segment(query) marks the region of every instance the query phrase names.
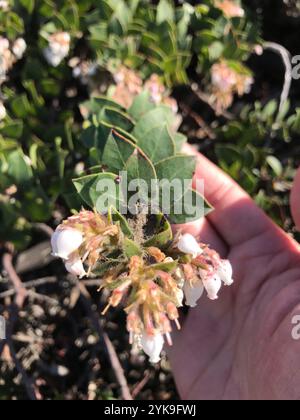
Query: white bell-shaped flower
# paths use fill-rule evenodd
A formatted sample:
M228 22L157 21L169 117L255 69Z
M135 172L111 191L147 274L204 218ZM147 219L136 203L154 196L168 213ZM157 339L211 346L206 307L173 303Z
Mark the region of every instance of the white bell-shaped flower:
M64 56L63 55L59 53L55 53L52 48L48 47L46 47L43 52L45 58L50 65L57 68L64 58Z
M218 268L217 273L226 286L230 286L234 283L233 276L233 271L232 266L229 260L222 260Z
M193 256L193 258L196 258L203 253L203 251L193 235L189 234L185 234L180 237L180 238L177 246L180 251L186 254L189 254Z
M152 363L158 363L160 360L160 355L164 345L164 340L163 335L159 333L152 336L144 332L141 338L141 342L140 343L144 352L149 356L151 364Z
M27 48L27 45L24 39L22 38L18 38L14 43L12 49L13 53L16 57L17 59L21 59L23 56Z
M184 286L184 290L186 305L191 307L192 308L196 307L197 305L198 300L202 297L204 290L203 282L199 279L198 283L197 281L192 287L188 281L185 282Z
M68 260L70 256L73 252L77 251L83 242L83 236L81 232L75 229L71 228L64 229L60 229L56 230L52 236L51 241L53 256L61 258L65 260Z
M207 293L210 300L217 300L218 298L218 294L222 286L222 282L220 276L215 272L209 272L205 270L200 270L200 274L203 282L203 285Z
M66 260L65 267L66 269L69 273L74 275L80 278L82 278L87 275L87 274L84 268L82 261L79 257L74 257L76 258L72 258L67 261Z

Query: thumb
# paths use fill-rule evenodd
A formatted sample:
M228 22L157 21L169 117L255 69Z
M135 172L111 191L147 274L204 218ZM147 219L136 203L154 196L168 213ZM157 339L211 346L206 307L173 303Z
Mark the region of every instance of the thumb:
M291 205L291 209L294 220L295 223L297 228L300 229L300 167L295 178L293 187L292 189L290 201Z

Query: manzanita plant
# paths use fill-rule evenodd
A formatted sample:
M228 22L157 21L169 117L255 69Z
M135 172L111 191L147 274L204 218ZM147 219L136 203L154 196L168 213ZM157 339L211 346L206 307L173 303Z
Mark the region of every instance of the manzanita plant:
M174 114L168 106L156 106L150 99L150 93L146 91L137 96L129 110L122 109L118 104L104 98L93 98L90 102L83 104L87 118L82 136L83 143L90 148L90 161L94 164L93 173L73 180L84 207L59 225L52 238L53 253L64 260L67 271L81 278L85 276L100 276L102 280L101 288L109 291L109 298L103 314L122 303L127 315L127 328L132 344L143 349L153 363L159 362L165 339L171 345L172 322L180 329L178 309L185 303L194 308L205 290L210 299L217 300L222 284L231 285L233 272L229 261L221 259L218 253L205 244L199 243L192 235L179 233L173 237L172 225L194 220L212 210L202 196L191 187L196 163L194 158L181 153L181 146L184 139L174 129ZM185 187L181 191L169 196L170 203L169 212L164 206L165 185L175 180ZM181 205L181 211L175 211L179 203L185 203L188 192L191 199L188 207ZM194 201L202 210L201 214L197 208L191 213ZM134 192L129 186L131 182L136 182ZM153 189L148 187L157 186L153 199ZM104 183L108 190L102 190ZM124 192L129 195L125 201Z

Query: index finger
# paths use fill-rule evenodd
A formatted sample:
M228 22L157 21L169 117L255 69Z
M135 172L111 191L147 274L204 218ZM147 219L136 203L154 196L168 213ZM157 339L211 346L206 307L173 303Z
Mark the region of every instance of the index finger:
M204 156L196 152L189 146L184 152L197 154L197 167L195 177L195 181L197 178L204 179L205 197L215 209L208 217L209 220L219 234L228 245L233 246L242 244L272 229L274 233L283 233L255 203L250 197L238 184Z

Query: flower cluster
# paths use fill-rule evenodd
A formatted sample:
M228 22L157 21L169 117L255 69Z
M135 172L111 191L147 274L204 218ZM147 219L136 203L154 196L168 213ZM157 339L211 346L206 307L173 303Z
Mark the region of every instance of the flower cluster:
M68 56L70 49L71 37L69 33L65 32L57 32L50 35L48 39L48 46L43 50L44 56L47 61L51 66L56 67Z
M222 11L225 16L229 19L237 17L241 18L245 16L245 12L244 10L236 1L232 0L216 0L215 3L215 7L216 7Z
M209 300L218 300L218 294L222 286L222 282L227 286L233 285L233 272L232 267L229 261L221 259L218 253L204 244L198 244L192 235L186 234L181 237L177 246L184 253L192 255L192 260L187 263L180 264L179 268L181 277L184 279L184 286L183 288L187 305L194 308L206 290Z
M178 111L178 106L176 100L170 97L166 88L157 74L153 74L144 84L138 73L122 65L114 75L114 80L116 85L113 89L112 98L117 102L126 108L130 107L135 97L143 91L148 91L150 96L151 101L157 105L164 104L168 106L173 110L175 115Z
M242 97L246 93L250 93L251 86L253 83L253 77L248 74L239 73L235 69L231 68L229 64L224 60L212 65L211 73L212 91L211 98L213 103L214 102L218 111L220 112L225 109L231 106L233 102L235 93Z
M107 218L99 214L83 210L77 215L71 217L58 227L52 238L52 246L54 255L64 260L67 271L80 277L90 274L97 265L106 264L100 289L104 289L110 292L108 303L103 311L104 315L110 307L117 307L120 303L124 304L127 317L127 327L132 345L142 349L149 357L151 362L156 363L160 360L160 355L165 342L172 344L171 334L173 322L180 329L178 309L183 305L184 298L187 305L194 308L206 289L209 299L216 300L222 284L229 285L233 284L232 275L232 269L229 261L221 259L217 253L204 244L199 244L193 236L188 234L182 235L176 238L167 250L162 250L156 247L144 247L142 253L135 255L127 255L124 245L126 238L121 232L118 224L110 223Z
M0 85L6 81L7 74L11 69L16 62L22 58L27 48L25 40L23 38L19 38L12 43L8 39L4 37L0 37Z
M120 240L121 234L119 227L108 223L107 219L98 213L83 210L78 214L70 217L58 227L52 237L52 245L53 255L64 260L67 271L81 278L90 274L95 264L113 251L118 245ZM88 266L88 271L85 270L84 265Z
M97 63L91 62L93 61L82 60L78 57L75 57L71 58L68 64L72 69L73 77L80 80L80 82L84 85L89 85L91 81L91 80L97 73L98 67Z

